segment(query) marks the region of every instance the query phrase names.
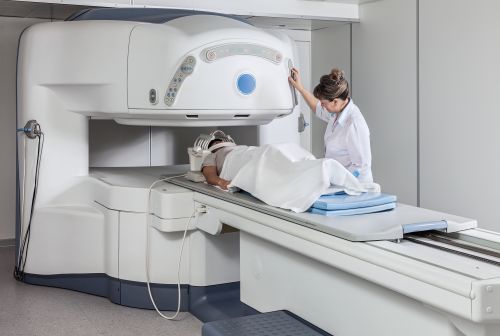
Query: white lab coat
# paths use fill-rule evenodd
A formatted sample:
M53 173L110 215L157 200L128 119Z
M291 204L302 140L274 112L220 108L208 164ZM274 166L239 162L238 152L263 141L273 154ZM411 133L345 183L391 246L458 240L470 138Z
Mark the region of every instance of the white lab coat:
M352 172L358 171L359 174L358 179L363 182L373 182L371 167L371 159L370 134L368 126L358 107L350 99L349 103L340 114L330 113L323 108L318 100L316 108L316 116L328 123L324 137L325 147L325 158L331 158L337 160L346 168Z

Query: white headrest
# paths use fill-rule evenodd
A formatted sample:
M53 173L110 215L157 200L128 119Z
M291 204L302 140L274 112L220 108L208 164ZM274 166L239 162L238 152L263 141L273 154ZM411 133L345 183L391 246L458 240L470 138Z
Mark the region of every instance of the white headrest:
M224 147L228 147L235 146L236 144L232 142L220 142L222 143L218 143L208 148L208 150L212 152L217 149Z

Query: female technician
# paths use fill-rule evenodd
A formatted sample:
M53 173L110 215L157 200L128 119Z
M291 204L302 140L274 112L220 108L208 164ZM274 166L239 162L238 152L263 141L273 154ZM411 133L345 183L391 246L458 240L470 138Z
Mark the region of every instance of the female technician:
M373 182L371 167L370 133L366 122L358 107L353 102L350 96L349 85L342 70L333 69L330 74L321 76L319 84L314 89L312 94L303 87L298 69L292 68L289 81L300 93L312 111L315 111L316 116L328 123L324 137L325 147L325 157L335 159L355 175L361 182Z

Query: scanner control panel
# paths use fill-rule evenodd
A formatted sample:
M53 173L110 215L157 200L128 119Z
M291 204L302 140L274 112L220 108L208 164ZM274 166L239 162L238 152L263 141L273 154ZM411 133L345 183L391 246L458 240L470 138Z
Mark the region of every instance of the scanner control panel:
M267 60L275 64L280 64L283 59L283 55L278 51L258 44L242 43L229 43L227 44L222 44L203 49L200 55L201 59L208 63L210 63L226 57L238 55L249 55L259 57Z
M187 56L178 68L173 77L167 89L164 100L167 106L171 106L173 105L184 80L191 74L193 73L196 62L195 57L191 56Z

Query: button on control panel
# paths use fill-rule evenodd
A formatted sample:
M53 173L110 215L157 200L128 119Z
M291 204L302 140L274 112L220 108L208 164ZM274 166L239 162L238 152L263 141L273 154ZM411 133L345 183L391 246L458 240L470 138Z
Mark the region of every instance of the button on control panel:
M181 86L184 81L189 75L193 73L196 62L195 57L191 56L187 56L184 60L175 73L167 89L164 100L167 106L172 106L174 103Z
M158 97L157 90L155 89L150 89L149 94L149 101L152 105L156 105L158 102Z

